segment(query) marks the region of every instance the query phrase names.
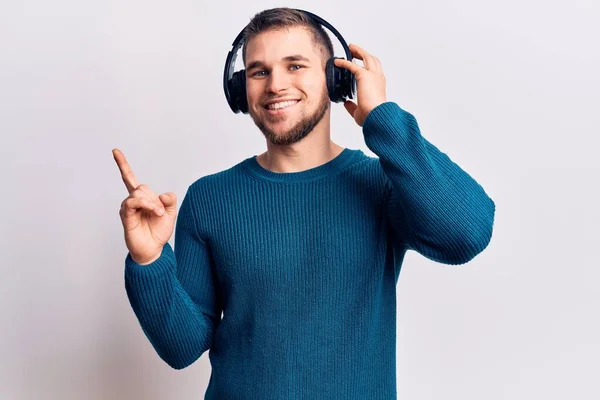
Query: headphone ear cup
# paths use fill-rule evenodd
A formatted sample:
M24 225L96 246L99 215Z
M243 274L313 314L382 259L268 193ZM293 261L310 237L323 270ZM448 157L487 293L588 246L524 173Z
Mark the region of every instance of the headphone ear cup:
M336 67L339 71L341 84L340 85L340 98L344 101L355 98L356 88L356 79L354 74L350 70L340 67Z
M354 75L348 70L344 68L336 66L333 62L335 58L344 59L340 57L333 57L328 60L326 64L326 75L327 87L331 101L337 103L345 101L348 98L354 98L356 84Z
M248 113L248 107L246 91L246 81L245 70L241 70L236 72L232 76L231 81L230 94L235 108L243 113Z
M348 71L347 72L349 76L349 82L348 86L349 90L348 97L352 99L356 99L357 87L356 77L352 72Z
M331 101L337 103L341 101L340 90L340 78L339 69L333 62L336 57L332 57L327 61L325 70L326 76L326 83L329 96Z

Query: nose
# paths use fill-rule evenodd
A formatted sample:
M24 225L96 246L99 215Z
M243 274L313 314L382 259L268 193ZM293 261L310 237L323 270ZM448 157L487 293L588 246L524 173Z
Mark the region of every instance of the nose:
M273 68L268 77L266 86L265 91L268 93L275 93L284 90L288 88L290 84L289 77L285 72L286 71L281 71L277 68Z

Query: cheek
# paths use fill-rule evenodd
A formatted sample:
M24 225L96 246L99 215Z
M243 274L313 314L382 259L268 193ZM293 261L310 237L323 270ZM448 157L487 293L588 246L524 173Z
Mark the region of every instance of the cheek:
M247 87L246 92L249 108L258 110L259 111L263 108L260 104L261 100L261 97L259 93L255 89Z
M246 89L246 93L249 103L252 103L256 101L257 100L254 88L250 87L252 86L247 86Z
M251 100L255 101L260 100L260 96L261 92L263 89L260 88L258 84L254 83L255 84L247 82L246 87L246 93L249 100Z
M327 91L325 78L323 74L315 74L317 75L312 75L309 79L305 81L305 87L306 91L312 95L312 97L320 97L323 91Z
M324 82L322 84L314 85L314 84L309 88L307 88L307 93L309 93L309 103L312 105L319 105L322 101L323 97L328 97L327 88Z

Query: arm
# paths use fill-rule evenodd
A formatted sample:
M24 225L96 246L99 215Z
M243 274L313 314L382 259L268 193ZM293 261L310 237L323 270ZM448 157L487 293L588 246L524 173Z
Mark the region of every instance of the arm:
M125 287L132 308L145 334L160 357L173 368L180 369L187 367L197 360L212 344L214 332L220 321L221 309L218 299L216 278L213 273L207 245L197 233L192 193L189 187L178 214L175 235L175 251L167 241L159 258L148 265L140 265L133 261L129 252L125 261Z
M391 225L407 246L432 260L446 264L462 264L468 262L487 247L492 235L495 210L495 204L476 181L436 147L425 139L421 134L414 116L402 109L395 102L385 102L374 108L364 121L363 130L366 145L378 156L383 170L388 179L388 217Z

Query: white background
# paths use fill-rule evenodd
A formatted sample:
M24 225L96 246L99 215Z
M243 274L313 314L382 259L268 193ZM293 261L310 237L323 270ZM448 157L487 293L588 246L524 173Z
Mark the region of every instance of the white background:
M0 136L1 206L0 399L201 399L211 374L207 353L187 369L175 371L160 359L141 330L126 297L123 274L126 249L118 210L127 193L110 151L117 146L125 153L140 182L149 184L156 192L174 191L181 202L188 185L200 177L224 169L265 150L265 139L247 115L231 113L222 90L222 70L231 42L257 11L282 5L310 10L333 24L350 43L356 43L381 59L388 84L388 98L415 115L423 135L474 177L497 205L493 238L488 248L468 264L453 267L432 262L415 252L408 252L398 283L397 378L399 399L598 399L599 319L599 183L600 107L599 3L591 0L410 1L310 1L281 4L264 1L51 1L4 1L0 10ZM333 105L331 138L343 146L368 151L360 129L339 103Z

